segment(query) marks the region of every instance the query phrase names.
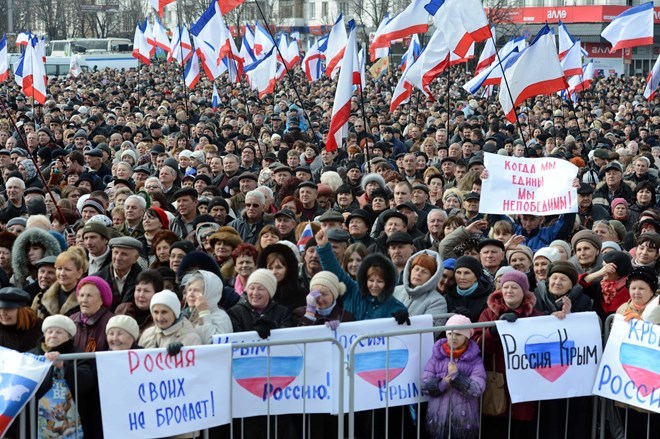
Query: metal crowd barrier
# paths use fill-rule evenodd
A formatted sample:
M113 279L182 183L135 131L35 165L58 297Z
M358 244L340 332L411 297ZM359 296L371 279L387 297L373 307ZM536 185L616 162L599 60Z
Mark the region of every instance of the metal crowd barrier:
M494 326L496 322L482 322L465 325L453 326L441 326L421 330L417 329L401 329L403 330L368 334L363 335L354 340L348 350L349 354L348 375L349 379L348 438L355 439L355 429L356 425L355 414L355 351L361 341L372 338L387 338L387 351L385 364L389 364L389 339L392 337L418 334L420 347L422 343L422 334L431 333L439 334L450 329L462 329L485 330ZM390 438L398 437L407 439L411 437L409 433L404 432L403 426L398 434L389 432L389 416L391 408L389 406L389 378L386 370L385 413L385 437ZM597 439L597 399L593 396L592 405L591 439ZM422 405L421 397L415 405L418 415L415 427L415 434L416 438L422 437L422 432L425 426L421 425L420 418ZM541 401L538 401L536 411L536 438L541 437ZM570 407L570 399L566 398L566 415L564 421L564 439L569 439L568 431ZM511 404L509 402L506 438L510 438L512 434ZM418 385L421 390L421 377L425 364L421 364L421 355L419 363L420 379ZM480 422L479 431L479 437L491 437L493 431L482 436L482 422ZM452 438L451 413L452 408L450 403L449 428L449 438ZM484 347L485 339L482 337L481 346L482 361L484 358ZM483 406L480 398L480 417L483 422ZM372 439L377 439L372 429ZM409 407L402 407L403 412Z
M639 432L630 433L629 428L630 416L646 418L645 427L646 433L645 438L650 439L652 427L651 422L652 416L660 417L660 414L638 410L634 407L601 397L600 400L600 424L601 428L600 432L599 439L605 439L607 433L609 430L609 437L616 439L624 439L630 437L630 439L643 439L639 436ZM605 346L608 340L615 315L611 315L605 320L603 342ZM657 427L660 423L656 422L655 438L660 432ZM621 411L623 411L623 420L620 419Z
M241 343L240 347L267 347L267 383L270 384L270 350L272 346L293 345L304 345L304 356L306 353L308 344L330 343L338 348L338 373L337 382L338 392L337 397L339 401L337 419L338 439L344 438L344 409L343 405L344 391L344 376L343 372L345 353L343 346L334 337L313 339L295 339L279 341L269 341L245 343ZM20 414L16 422L20 422L19 429L19 439L37 438L37 416L36 401L33 397L29 403ZM58 360L74 362L74 386L78 391L77 378L77 360L96 359L96 353L79 353L77 354L63 354L59 356ZM233 421L227 426L231 438L237 437L244 438L243 429L244 419L233 415L233 404L231 404L232 420L240 419L240 433L236 435ZM273 436L270 430L272 416L277 427L277 415L270 415L270 397L267 402L266 428L265 437L277 437L277 429ZM307 432L310 427L309 415L305 410L306 400L303 396L302 431ZM203 430L192 436L206 439L210 438L210 430ZM303 366L303 387L306 387L306 371ZM76 418L76 438L78 438L78 423ZM232 395L232 386L229 387L231 399ZM74 399L78 402L78 395L76 394ZM230 370L233 376L233 370L230 366Z
M483 322L466 325L454 326L442 326L425 329L407 329L362 335L353 341L348 349L349 359L345 364L345 351L341 343L334 338L304 339L242 343L242 347L268 347L268 358L270 358L270 347L275 346L299 344L304 345L306 354L308 344L329 342L336 346L339 354L337 367L339 372L346 366L348 373L348 411L344 407L344 373L338 373L338 393L336 397L338 404L337 426L339 439L345 438L355 439L356 422L355 400L360 396L355 394L355 354L360 342L372 338L386 338L386 365L390 364L389 358L390 338L399 336L418 335L421 349L423 334L432 333L438 334L450 329L461 329L486 330L494 326L496 322ZM607 428L611 421L608 415L617 410L612 401L594 396L592 400L591 434L587 436L593 439L605 439ZM36 431L37 421L36 401L32 399L29 404L21 413L19 418L20 426L19 431L20 439L33 438L37 437ZM402 423L400 432L390 431L390 413L394 408L390 406L389 376L386 369L385 390L385 407L381 410L385 410L384 437L388 438L393 437L408 438L413 437L410 431L406 432ZM425 427L421 421L422 404L421 397L421 376L425 366L420 356L418 367L420 378L418 385L420 396L414 406L395 407L405 416L406 410L415 409L417 414L414 436L418 438L423 437ZM271 417L276 427L278 415L270 415L270 400L268 400L267 426L263 437L269 438L278 436L277 428L271 431ZM245 421L249 422L249 418L231 417L242 421L236 427L232 421L228 427L231 437L244 437L242 425ZM303 437L309 437L312 427L311 414L307 414L303 408L301 424ZM611 433L613 439L627 438L628 434L629 407L625 407L625 418L622 431ZM96 353L60 355L60 359L67 361L75 361L85 359L95 359ZM564 438L569 439L569 415L571 408L571 400L566 398L566 413L563 424ZM541 400L536 406L536 433L534 437L539 438L548 432L541 432ZM480 400L480 418L479 437L493 437L494 431L483 432L483 405ZM509 404L508 417L505 428L507 438L512 437L511 403ZM612 320L612 315L604 324L604 342L608 339ZM650 438L651 413L646 414L647 433L645 437ZM348 431L344 431L344 413L348 415ZM209 438L209 430L199 432L198 437ZM482 338L481 351L484 359L484 338ZM452 434L450 405L450 416L449 439ZM379 439L371 428L371 438ZM303 385L305 385L306 373L303 367ZM77 386L77 372L73 375ZM371 423L374 428L374 418L372 414ZM236 432L237 427L241 430Z

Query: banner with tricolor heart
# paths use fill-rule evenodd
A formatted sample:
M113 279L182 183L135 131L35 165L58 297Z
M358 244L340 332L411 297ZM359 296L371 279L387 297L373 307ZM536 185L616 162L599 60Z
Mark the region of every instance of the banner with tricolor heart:
M616 315L614 321L599 368L598 373L593 389L594 394L625 403L644 409L660 413L660 326L635 319L626 322L622 316Z
M602 348L599 320L596 314L592 312L569 314L564 320L553 316L547 316L518 319L515 323L500 321L496 323L502 345L509 393L513 403L575 397L591 395Z
M421 374L432 353L433 345L433 333L385 336L389 333L395 333L403 329L414 329L421 330L433 327L431 315L411 316L411 326L399 326L393 318L386 318L346 323L342 323L334 333L334 337L345 347L346 363L350 363L350 348L360 336L378 334L372 338L363 339L357 343L354 361L354 394L359 396L354 399L354 409L360 411L413 404L429 400L427 396L421 394ZM350 371L346 368L345 408L348 404Z
M224 334L214 336L214 344L233 344L232 379L232 401L234 417L247 417L271 414L275 415L293 413L331 413L333 405L333 369L338 369L337 362L326 361L332 357L332 345L327 342L321 343L293 344L270 346L240 346L245 343L262 342L255 331ZM277 341L307 339L311 340L331 337L330 330L323 325L273 330L268 340Z

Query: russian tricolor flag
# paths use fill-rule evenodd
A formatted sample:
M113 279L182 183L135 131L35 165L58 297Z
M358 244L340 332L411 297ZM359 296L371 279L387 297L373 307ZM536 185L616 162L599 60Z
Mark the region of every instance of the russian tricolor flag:
M428 32L428 25L429 15L425 8L427 0L413 0L402 12L387 22L385 26L376 33L370 47L370 54L372 62L376 60L376 50L380 48L389 48L391 42L395 40L403 38L413 34L424 33Z
M305 247L308 241L313 238L313 231L311 226L311 222L308 222L304 229L303 230L297 244L298 248L300 252L304 252L305 251Z
M219 105L220 99L219 94L214 81L213 85L212 102L212 108L213 112L217 112Z
M644 45L652 45L654 33L654 13L653 2L651 1L627 10L615 17L611 23L602 31L601 36L609 41L612 45L611 52L621 49Z
M5 33L0 41L0 81L5 81L8 79L9 65L8 61L7 40Z
M547 24L539 32L530 46L523 51L517 61L511 66L504 70L504 76L500 84L499 100L506 117L512 123L516 123L516 106L528 98L540 95L548 95L567 88L568 86L558 57L554 38L554 34Z
M419 56L421 52L421 46L417 34L413 34L410 44L407 50L402 57L400 67L401 71L405 71L409 64L411 65Z

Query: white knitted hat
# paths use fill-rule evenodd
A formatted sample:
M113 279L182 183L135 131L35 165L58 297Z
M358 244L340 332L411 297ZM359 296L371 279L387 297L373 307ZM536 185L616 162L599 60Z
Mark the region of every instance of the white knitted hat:
M310 282L310 290L314 290L316 286L323 286L327 288L333 295L336 300L339 296L343 295L346 290L346 285L342 282L340 282L338 278L334 273L327 271L322 271L313 276Z
M150 304L150 311L153 312L153 307L157 304L165 305L170 308L173 312L176 318L179 318L181 311L181 302L178 297L173 291L169 290L163 290L152 297Z
M43 322L42 325L42 332L46 333L46 330L52 327L60 328L66 331L71 337L71 338L75 337L77 330L75 323L68 317L63 315L55 315L47 317Z
M274 296L277 288L277 281L275 277L271 271L267 269L262 268L254 271L249 277L246 285L246 289L251 283L257 283L263 286L267 289L269 293L271 298Z
M115 315L107 322L105 330L107 335L110 329L115 328L119 328L124 330L132 336L134 340L138 340L139 336L139 328L138 324L135 319L127 315Z

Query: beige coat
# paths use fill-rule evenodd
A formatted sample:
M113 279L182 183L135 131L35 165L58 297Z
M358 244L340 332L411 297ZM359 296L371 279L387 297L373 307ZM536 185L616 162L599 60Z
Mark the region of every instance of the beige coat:
M146 329L140 337L138 344L144 348L165 348L170 344L174 342L179 342L186 346L203 345L202 340L199 334L190 322L186 318L182 317L179 321L175 322L172 326L164 330L154 326Z

